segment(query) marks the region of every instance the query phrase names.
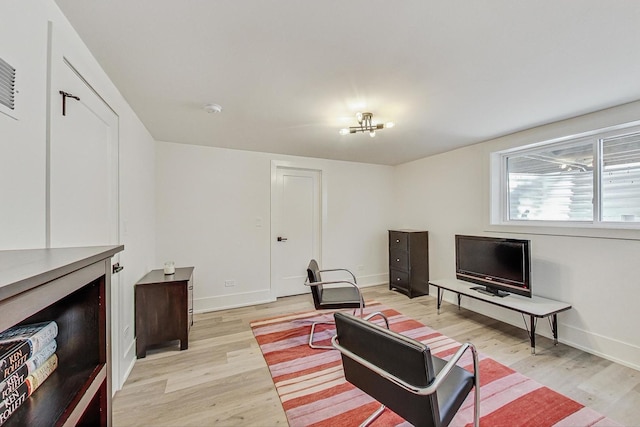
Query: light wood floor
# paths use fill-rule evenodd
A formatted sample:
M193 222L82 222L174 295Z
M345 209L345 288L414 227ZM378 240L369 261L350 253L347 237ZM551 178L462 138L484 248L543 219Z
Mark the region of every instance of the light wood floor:
M113 399L113 425L121 426L287 426L287 421L263 357L249 327L249 321L300 311L313 310L310 294L277 299L274 303L196 315L189 339L189 350L179 351L177 345L149 351L145 359L138 360L123 388ZM441 313L437 314L433 295L410 299L383 286L363 288L366 300L375 300L425 324L460 342L471 341L485 354L627 426L640 426L640 372L561 344L554 346L551 340L537 336L537 355L531 355L526 331L444 302Z

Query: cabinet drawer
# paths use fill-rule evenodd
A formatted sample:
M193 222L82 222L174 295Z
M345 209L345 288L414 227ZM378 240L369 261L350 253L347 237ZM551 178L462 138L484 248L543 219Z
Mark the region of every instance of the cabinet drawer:
M407 233L398 232L394 231L389 231L389 248L390 252L404 251L408 251L408 237Z
M409 271L409 257L407 252L401 251L391 251L389 255L389 267L394 269L401 270L407 272Z
M390 271L390 286L402 288L406 289L409 285L409 276L408 272L400 271L392 269Z

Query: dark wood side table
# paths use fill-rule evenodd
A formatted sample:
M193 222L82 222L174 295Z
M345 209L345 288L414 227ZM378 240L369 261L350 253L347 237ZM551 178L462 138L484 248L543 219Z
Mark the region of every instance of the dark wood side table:
M188 334L193 322L193 273L194 267L175 268L175 274L165 275L163 269L152 270L135 284L135 318L136 340L136 354L138 358L144 358L148 347L169 341L180 340L180 350L188 349Z

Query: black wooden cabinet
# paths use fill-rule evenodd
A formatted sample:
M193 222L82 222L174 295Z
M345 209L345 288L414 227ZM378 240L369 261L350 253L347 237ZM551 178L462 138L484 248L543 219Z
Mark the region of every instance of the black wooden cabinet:
M418 296L429 294L428 231L406 230L389 230L389 289L394 289L405 294L411 298Z

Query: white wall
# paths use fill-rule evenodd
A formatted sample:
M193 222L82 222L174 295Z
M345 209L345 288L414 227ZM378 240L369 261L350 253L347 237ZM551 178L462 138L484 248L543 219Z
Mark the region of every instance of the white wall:
M18 71L17 88L20 92L16 105L19 121L0 113L0 201L0 249L11 249L44 247L46 239L45 232L46 112L47 28L47 12L40 2L4 1L0 9L0 38L3 42L0 49L0 57L14 66Z
M123 377L133 364L135 354L133 343L133 284L153 266L155 255L155 144L151 136L98 64L52 0L34 0L25 2L12 0L0 2L0 56L17 68L19 94L17 98L18 120L0 113L0 196L3 201L0 208L0 249L43 248L46 244L46 196L47 86L48 73L47 60L49 22L64 35L65 51L73 55L74 65L88 82L105 100L119 117L119 137L120 157L119 161L121 241L126 247L120 259L125 268L120 276L121 300L112 302L119 308L121 331L114 331L114 339L119 339L122 352L120 364L123 368Z
M387 231L392 213L392 167L278 155L162 142L157 144L157 266L161 267L165 260L174 260L178 266L194 265L194 307L197 312L264 302L272 298L270 290L270 202L272 161L285 162L293 166L322 169L326 200L321 262L325 268L336 267L348 268L357 273L359 282L364 284L381 283L388 281ZM223 280L236 280L236 287L225 289ZM263 218L263 227L256 227L256 218ZM358 272L357 266L365 266Z
M395 175L396 204L400 207L396 219L399 226L429 229L430 235L430 262L432 279L455 277L454 234L467 234L509 236L531 239L532 243L532 286L534 294L571 303L574 308L558 316L560 341L633 367L640 370L640 336L634 327L638 323L637 304L640 299L640 277L637 272L640 241L559 235L572 230L544 230L548 235L522 234L523 229L489 226L489 153L496 150L550 139L636 120L640 117L640 102L638 102L518 133L494 140L398 166ZM520 316L509 311L463 298L463 305L520 327L525 327ZM541 320L538 332L550 336L549 326Z

